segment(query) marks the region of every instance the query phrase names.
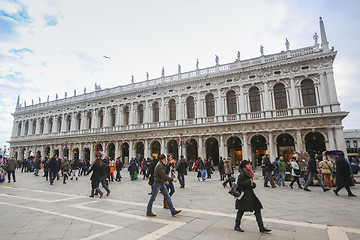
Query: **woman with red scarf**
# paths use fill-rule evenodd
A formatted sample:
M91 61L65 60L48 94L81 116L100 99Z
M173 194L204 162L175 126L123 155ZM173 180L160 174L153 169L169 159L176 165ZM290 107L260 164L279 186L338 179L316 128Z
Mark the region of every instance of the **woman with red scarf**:
M264 227L261 214L262 205L260 201L255 194L253 190L257 185L253 182L254 174L251 170L252 169L250 161L243 160L240 165L240 175L238 176L237 183L238 186L237 189L240 192L244 192L244 194L241 198L236 200L235 207L238 211L236 217L234 230L241 232L245 232L240 227L241 220L244 212L254 212L259 229L260 232L270 232L271 230Z

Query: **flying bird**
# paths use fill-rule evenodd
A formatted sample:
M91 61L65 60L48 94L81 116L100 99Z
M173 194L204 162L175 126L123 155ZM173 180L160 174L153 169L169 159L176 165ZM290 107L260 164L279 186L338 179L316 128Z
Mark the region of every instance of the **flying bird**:
M103 57L107 59L110 59L110 57L104 55Z

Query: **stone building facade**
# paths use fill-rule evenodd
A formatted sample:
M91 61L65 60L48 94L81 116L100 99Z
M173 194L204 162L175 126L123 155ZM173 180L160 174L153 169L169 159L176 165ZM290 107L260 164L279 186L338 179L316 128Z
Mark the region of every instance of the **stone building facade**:
M147 157L161 153L171 153L177 159L182 153L189 161L201 157L212 157L216 165L220 156L225 157L231 156L235 160L247 159L256 160L268 152L272 159L282 154L288 158L295 151L338 149L346 151L342 120L349 113L341 111L336 92L333 65L337 52L329 48L322 19L320 19L320 29L321 43L318 43L318 34L313 35L314 45L298 49L290 50L286 40L286 50L276 54L264 55L263 48L260 49L260 57L241 61L239 54L237 61L226 64L219 64L219 56L215 57L215 66L199 69L197 64L195 71L182 73L180 65L177 74L166 77L163 70L160 78L152 79L104 90L97 85L94 92L82 94L28 106L21 106L19 100L14 114L13 129L10 142L11 155L21 159L34 155L45 157L57 154L61 157L88 159L93 160L97 149L103 149L106 154L112 157L122 156L124 161L136 156Z

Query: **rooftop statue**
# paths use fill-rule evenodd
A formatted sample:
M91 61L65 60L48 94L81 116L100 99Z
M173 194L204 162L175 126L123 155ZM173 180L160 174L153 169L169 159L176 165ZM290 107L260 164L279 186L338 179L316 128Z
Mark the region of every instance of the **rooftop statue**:
M264 54L264 49L262 45L260 47L260 51L262 57Z
M315 44L313 45L318 45L318 41L319 37L315 31L315 33L313 37L314 41L315 39Z
M196 62L196 69L199 69L199 62L197 57Z
M219 65L219 58L216 54L215 56L215 59L216 65Z
M289 51L289 48L290 44L287 38L286 37L286 42L285 43L286 47L286 51Z
M178 72L180 75L181 71L181 66L182 65L178 64Z

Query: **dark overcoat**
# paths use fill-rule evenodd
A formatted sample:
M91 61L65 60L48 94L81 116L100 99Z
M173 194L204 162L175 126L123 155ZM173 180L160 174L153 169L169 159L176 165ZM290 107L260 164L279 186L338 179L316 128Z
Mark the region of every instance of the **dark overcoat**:
M240 191L244 191L244 193L243 197L239 200L237 199L235 203L235 208L242 211L246 212L250 211L251 212L263 208L261 203L260 201L255 194L253 190L256 186L254 182L252 187L250 179L242 169L241 168L241 172L237 180L238 187L237 190Z
M352 181L350 177L350 168L348 163L345 159L344 157L340 156L336 159L336 185L339 186L350 186L352 183Z

